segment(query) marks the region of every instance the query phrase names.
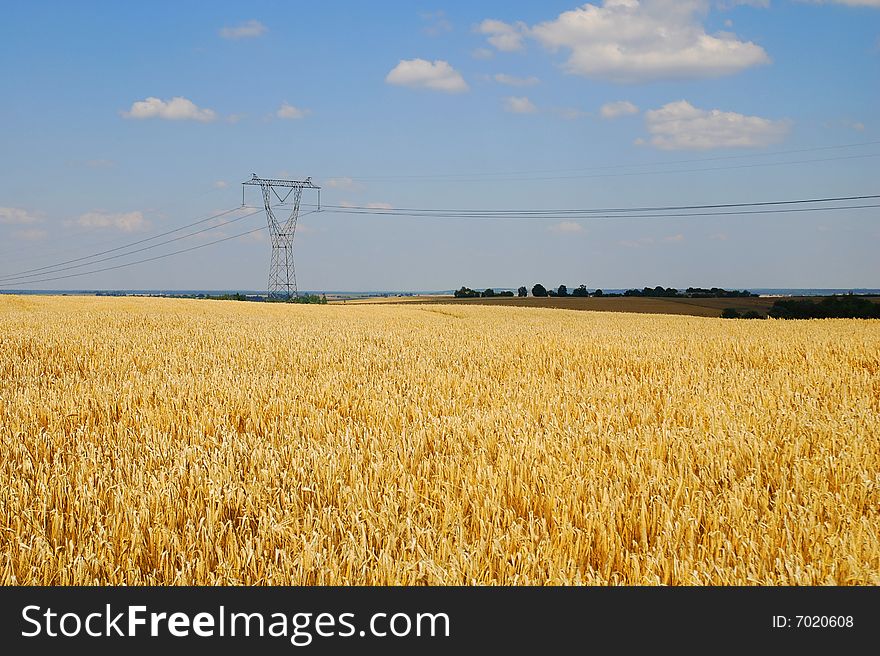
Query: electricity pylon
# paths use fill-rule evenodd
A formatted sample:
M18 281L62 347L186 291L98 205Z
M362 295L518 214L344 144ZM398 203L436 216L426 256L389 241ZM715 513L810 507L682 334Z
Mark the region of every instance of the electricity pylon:
M292 180L262 179L253 174L251 179L241 184L259 186L262 192L271 240L272 249L268 285L268 297L272 299L282 299L287 301L298 296L293 255L293 243L303 189L318 189L318 198L317 209L320 210L320 187L313 184L309 176L303 181ZM292 194L291 210L287 219L282 222L276 217L273 207L273 195L279 202L275 207L283 206ZM280 194L277 189L288 189ZM243 206L244 204L244 186L243 188Z

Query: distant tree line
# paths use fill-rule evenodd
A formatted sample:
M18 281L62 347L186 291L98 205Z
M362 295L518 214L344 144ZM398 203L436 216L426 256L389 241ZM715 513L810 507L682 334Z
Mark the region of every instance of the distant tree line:
M302 294L288 299L279 297L253 296L249 296L239 293L214 295L204 294L195 295L190 297L211 300L223 300L246 301L284 303L284 302L302 304L327 304L326 294Z
M211 295L201 294L196 297L199 298L203 298L213 300L226 300L245 301L254 300L243 294L239 293L234 293L232 294Z
M304 294L287 299L278 297L271 297L259 295L247 295L239 292L219 294L195 293L128 294L124 292L96 292L96 295L122 295L145 296L165 298L193 299L260 302L284 302L306 304L327 304L326 294Z
M549 289L540 283L536 283L531 289L532 296L537 297L637 297L714 298L732 298L753 297L758 295L745 290L740 291L736 290L731 291L716 287L710 288L689 287L683 292L675 288L658 286L653 288L647 287L640 289L629 289L621 293L604 293L601 288L590 292L583 283L573 290L569 290L565 284ZM453 294L458 298L473 298L499 296L514 296L513 291L505 291L495 292L491 287L481 292L463 286ZM525 286L520 286L517 291L517 297L527 297L529 292Z
M692 298L729 298L752 297L757 297L758 294L749 292L748 290L739 291L735 290L729 291L721 288L713 287L709 289L689 287L685 291L685 296Z
M283 302L301 304L327 304L326 294L319 295L315 294L302 294L300 295L288 298L280 298L266 297L264 300L268 302Z
M591 293L583 283L573 290L569 291L566 285L562 284L556 289L548 289L539 283L532 287L532 295L535 297L586 297L593 296L600 297L604 295L603 291L599 288ZM519 289L524 292L526 288L522 287ZM527 294L521 293L522 297Z
M854 318L873 319L880 318L880 305L865 298L853 295L844 295L842 296L830 296L824 297L819 301L796 299L791 299L776 301L768 312L770 317L785 319L836 318Z
M729 319L762 319L766 318L764 315L757 311L753 310L749 310L741 313L735 308L725 308L722 312L721 317Z
M476 298L507 297L513 297L514 293L508 290L496 291L491 288L487 288L481 292L464 286L454 292L454 298Z
M872 302L865 298L853 295L827 296L820 299L788 299L776 301L768 311L768 317L781 319L847 318L875 319L880 317L880 304ZM725 308L722 312L722 318L739 319L761 319L766 317L758 312L753 310L740 313L736 308Z
M626 296L649 297L696 298L733 298L754 297L759 296L746 290L726 290L721 288L713 287L709 289L703 288L688 287L684 292L668 287L657 286L653 288L646 287L641 290L635 289L626 290L623 295Z
M860 295L848 294L810 299L786 299L776 301L766 314L752 309L743 311L733 307L725 308L721 314L722 318L733 319L764 319L768 317L786 319L831 318L880 318L880 303L874 303ZM590 291L583 283L571 291L563 283L553 290L537 282L530 290L533 297L643 297L666 298L744 298L759 296L747 290L728 290L716 287L711 288L689 287L683 291L674 288L658 286L626 290L622 293L606 293L601 289ZM463 286L453 294L457 298L514 297L514 292L510 290L496 291L490 287L480 291ZM515 294L522 299L530 294L526 286L520 286Z

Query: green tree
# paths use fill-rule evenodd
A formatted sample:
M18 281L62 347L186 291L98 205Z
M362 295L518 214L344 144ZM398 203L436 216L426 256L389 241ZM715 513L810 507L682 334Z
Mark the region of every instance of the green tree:
M547 297L548 293L546 289L542 284L538 283L533 286L532 291L532 295L535 297Z
M844 296L826 296L817 302L811 299L793 299L776 301L769 311L769 317L788 319L831 318L860 318L865 319L880 318L880 305L865 298L853 295Z

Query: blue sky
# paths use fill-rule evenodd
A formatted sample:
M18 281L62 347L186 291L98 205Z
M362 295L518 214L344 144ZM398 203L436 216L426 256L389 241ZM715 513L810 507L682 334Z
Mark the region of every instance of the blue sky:
M408 208L546 209L711 204L880 193L880 0L814 2L598 0L590 2L411 2L5 3L0 31L0 145L0 282L35 281L20 288L93 288L264 289L270 248L264 232L150 263L46 283L10 276L138 241L241 204L241 182L252 175L310 177L321 185L324 204ZM322 213L302 218L296 241L297 280L302 290L431 289L566 283L570 286L880 287L880 213L868 210L717 217L510 221ZM258 216L130 257L108 261L105 266L170 252L259 227L265 218Z

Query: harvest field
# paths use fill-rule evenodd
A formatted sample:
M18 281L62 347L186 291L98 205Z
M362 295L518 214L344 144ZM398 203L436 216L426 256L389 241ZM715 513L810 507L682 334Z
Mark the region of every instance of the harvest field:
M444 296L372 297L330 301L334 303L354 304L395 303L404 302L461 305L492 305L506 307L552 308L574 310L684 315L708 317L720 317L724 308L732 308L740 312L756 311L765 317L770 309L781 297L701 298L646 297L532 297L455 298L449 294ZM784 300L807 300L818 301L820 297L807 297L789 296ZM880 296L861 296L865 300L880 304Z
M407 297L367 298L354 301L348 300L346 304L355 302L366 303L397 302L440 303L456 305L491 305L507 307L549 308L611 312L619 312L686 315L709 317L720 317L723 308L733 307L742 312L754 309L764 315L778 298L766 297L722 298L672 298L638 297L528 297L454 298L450 296L439 297Z
M172 299L0 296L0 583L22 584L880 584L880 321L760 321L465 305L296 305Z

